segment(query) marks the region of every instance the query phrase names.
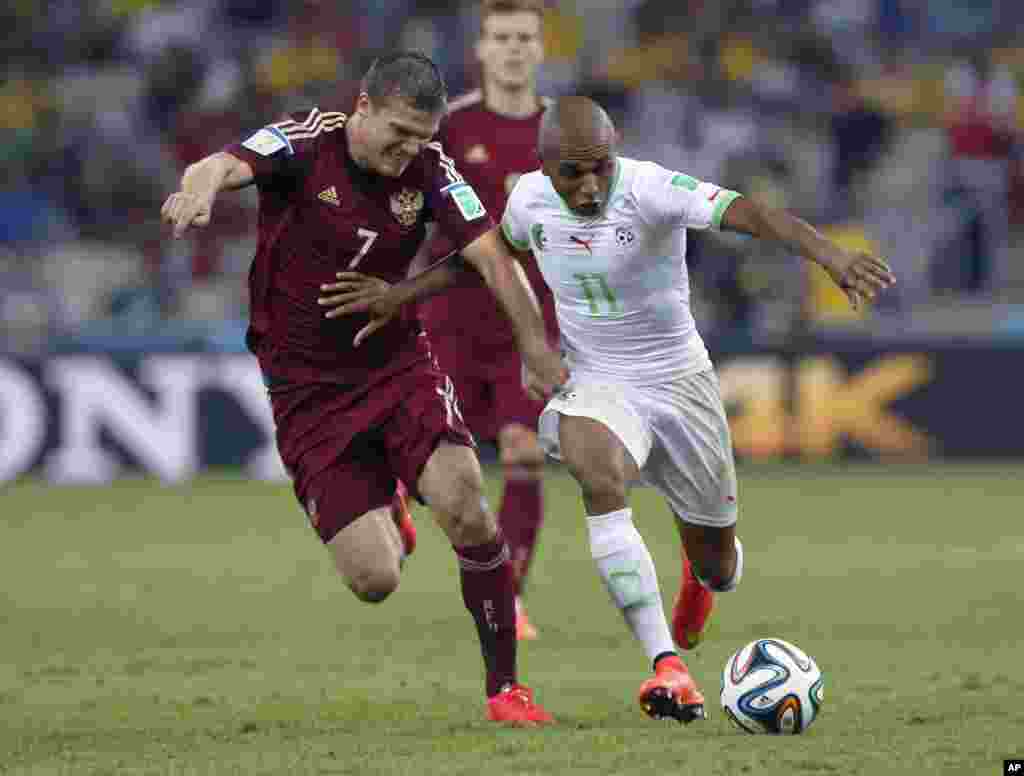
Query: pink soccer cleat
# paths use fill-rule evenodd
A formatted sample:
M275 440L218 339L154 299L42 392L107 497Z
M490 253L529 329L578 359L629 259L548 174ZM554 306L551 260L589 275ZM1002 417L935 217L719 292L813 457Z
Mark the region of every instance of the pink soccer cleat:
M488 698L488 718L493 721L513 726L532 727L551 723L554 721L551 715L542 707L534 702L532 690L519 684L505 686L497 695Z
M644 713L654 719L674 719L686 725L697 719L705 719L704 698L682 661L676 656L662 658L658 663L655 675L642 684L638 694L638 700Z
M714 595L699 582L694 573L689 559L684 557L679 592L673 609L672 628L674 640L682 650L693 650L705 637L714 602Z

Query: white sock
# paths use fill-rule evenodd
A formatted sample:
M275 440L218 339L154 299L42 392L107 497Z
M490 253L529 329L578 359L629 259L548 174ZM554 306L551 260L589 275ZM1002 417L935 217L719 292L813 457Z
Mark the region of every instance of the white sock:
M626 508L602 515L587 516L591 551L597 564L600 575L615 604L620 610L634 635L641 643L651 661L665 652L676 652L665 615L653 560L643 539L633 524L631 508Z

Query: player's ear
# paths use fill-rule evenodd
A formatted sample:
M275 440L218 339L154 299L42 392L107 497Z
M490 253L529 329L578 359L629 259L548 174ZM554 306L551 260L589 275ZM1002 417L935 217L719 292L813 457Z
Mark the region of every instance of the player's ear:
M365 116L371 112L371 105L369 95L362 91L357 98L355 111Z
M483 54L484 38L480 36L477 40L474 45L474 53L476 60L479 64L483 64Z

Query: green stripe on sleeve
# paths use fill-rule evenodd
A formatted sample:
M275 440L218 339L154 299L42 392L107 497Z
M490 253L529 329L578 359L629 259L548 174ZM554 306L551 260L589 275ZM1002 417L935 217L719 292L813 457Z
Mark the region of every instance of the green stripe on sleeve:
M711 228L717 230L721 230L721 220L726 210L733 201L743 195L739 193L731 190L722 189L719 194L711 217Z
M511 233L511 227L506 220L503 219L501 223L502 232L509 243L519 251L527 252L531 249L528 241L519 241L514 238Z

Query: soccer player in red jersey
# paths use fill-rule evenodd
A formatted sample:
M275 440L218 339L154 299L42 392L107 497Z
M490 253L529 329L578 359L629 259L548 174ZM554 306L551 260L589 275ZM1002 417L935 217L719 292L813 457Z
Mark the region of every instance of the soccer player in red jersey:
M364 602L381 602L398 586L403 547L390 507L398 478L432 510L454 547L459 563L464 603L476 622L485 662L488 717L500 722L530 726L552 720L517 679L514 589L509 548L483 498L481 471L450 380L436 368L417 320L403 315L368 327L376 336L361 344L368 316L329 319L317 301L321 286L340 270L358 270L367 280L393 282L404 278L431 221L484 281L515 325L516 341L528 366L546 376L551 391L568 376L558 355L547 344L543 323L487 210L434 137L446 107L446 87L435 65L421 54L399 53L379 58L367 73L352 116L314 109L266 126L245 139L186 168L179 190L166 200L161 214L179 237L188 227L208 225L217 193L255 183L260 194L259 241L249 280L251 316L247 339L265 377L276 423L278 449L294 483L295 493L349 588Z
M535 435L542 404L529 398L522 387L520 362L513 329L486 287L467 285L422 302L419 314L441 369L452 377L467 424L478 438L497 443L506 476L498 520L512 553L517 595L521 596L543 515L541 474L544 457ZM480 35L475 50L481 67L482 87L453 100L441 127L440 140L493 215L503 213L508 194L520 175L540 167L535 142L545 103L537 95L537 72L544 55L541 38L543 5L539 0L486 0L482 3ZM553 298L531 256L525 256L521 262L543 310L550 339L557 342L558 333ZM517 596L517 629L520 638L536 638L537 634ZM444 255L446 246L434 245L432 255Z

